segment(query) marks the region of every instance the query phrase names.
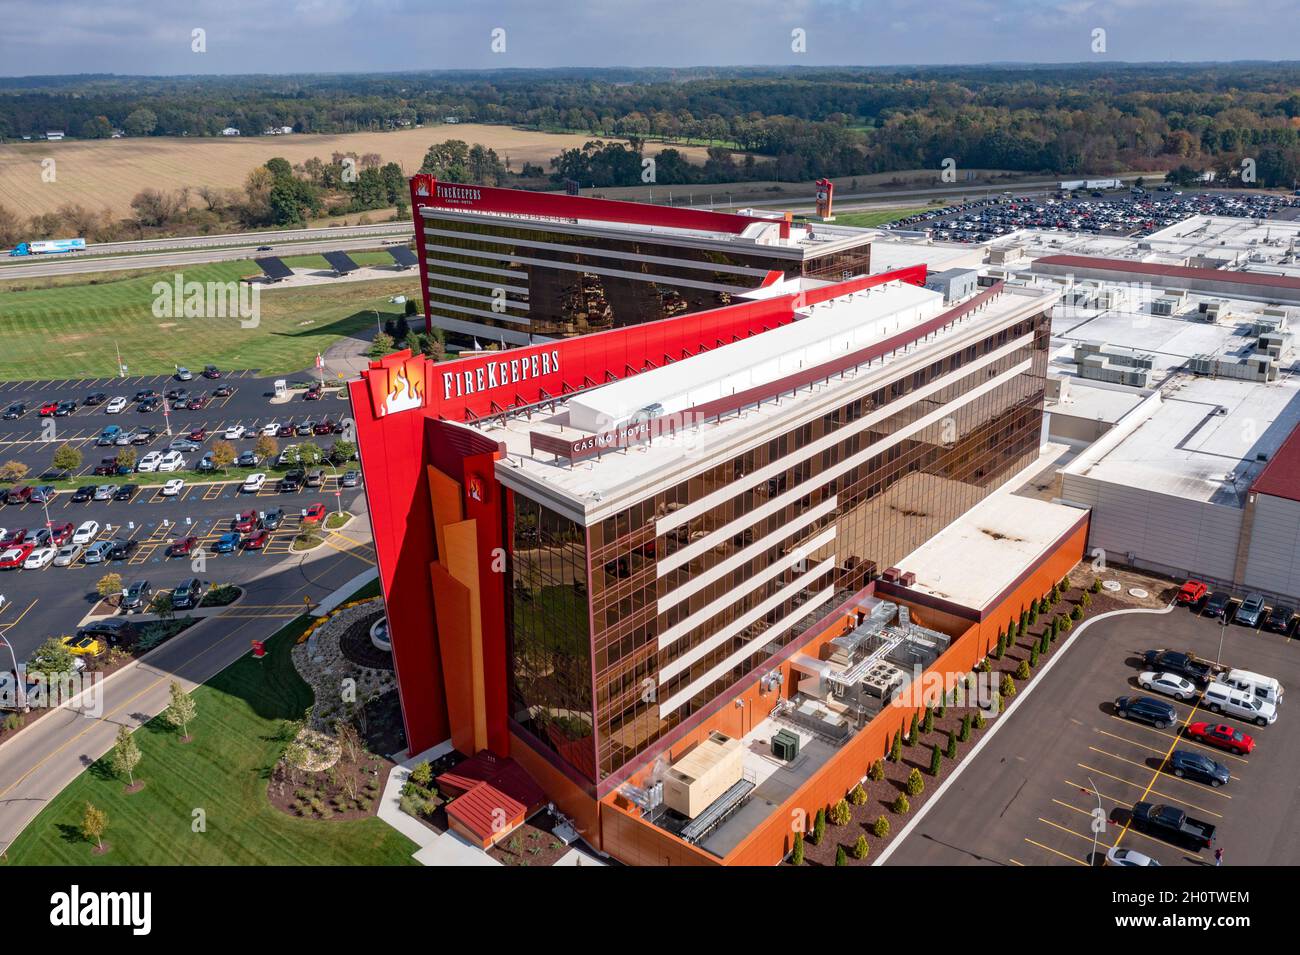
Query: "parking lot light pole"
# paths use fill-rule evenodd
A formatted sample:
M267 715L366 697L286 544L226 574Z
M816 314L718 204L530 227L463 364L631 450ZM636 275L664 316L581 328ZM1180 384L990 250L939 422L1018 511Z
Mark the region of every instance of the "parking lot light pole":
M1092 794L1097 798L1097 816L1093 826L1091 827L1093 831L1093 850L1089 865L1096 866L1097 853L1098 849L1098 833L1096 821L1105 820L1104 811L1099 793L1095 783L1090 777L1088 777L1090 785L1092 788Z
M26 703L26 694L25 679L19 672L16 656L12 644L7 640L7 626L4 632L0 632L0 639L9 651L15 679L15 706L24 707Z

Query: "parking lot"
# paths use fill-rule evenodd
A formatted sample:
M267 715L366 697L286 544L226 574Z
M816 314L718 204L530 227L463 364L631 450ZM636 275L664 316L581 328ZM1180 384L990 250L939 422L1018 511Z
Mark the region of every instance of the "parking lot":
M78 559L72 566L0 570L0 592L8 601L0 614L0 627L22 660L48 636L71 633L94 604L96 581L107 572L121 573L124 583L147 578L156 590L170 587L189 575L216 582L244 583L280 562L287 566L301 558L290 556L292 541L302 528L303 509L320 502L329 511L355 510L363 489L339 486L344 467L325 466L322 486L281 493L273 470L260 491L243 493L240 483L192 471L205 448L186 454L184 469L164 474L141 474L115 479L96 478L91 472L101 457L112 457L119 449L94 445L103 428L113 423L126 430L146 423L161 431L148 445L135 448L138 455L167 447L163 410L142 414L131 400L138 391L152 389L164 394L176 386L209 393L217 386L230 385L232 395L212 399L203 410L168 413L173 435L201 428L209 432L203 444L209 447L230 424L243 423L250 435L232 442L238 451L252 450L259 427L267 421L342 420L349 407L330 392L322 400L306 402L298 390L288 402L272 403L274 380L234 370L213 381L196 374L192 381L180 382L170 376L72 381L0 382L0 411L16 400L29 405L21 419L0 421L0 461L18 460L32 469L23 483L36 487L50 471L54 450L65 442L82 450L83 464L72 476L78 484L93 485L109 480L138 484L128 499L74 502L72 491L60 490L47 502L0 504L0 526L11 531L94 521L100 525L91 542L127 539L138 544L127 558L89 565ZM236 548L233 553L217 554L213 544L231 529L236 514L252 509L260 514L279 508L285 516L259 549ZM347 538L327 532L321 549L349 553L359 573L374 561L363 519L349 529ZM192 535L207 564L201 571L192 566L190 556L169 556L171 542ZM108 415L104 405L84 406L83 399L94 391L129 399L124 412ZM65 417L40 418L41 403L69 399L78 401L76 412ZM338 436L277 438L279 446L313 441L326 450ZM142 485L171 478L186 481L179 493L166 497L159 486Z
M1113 847L1135 850L1165 865L1215 865L1213 850L1193 851L1132 827L1129 809L1138 801L1169 805L1217 828L1214 846L1224 849L1224 864L1293 864L1300 855L1300 837L1292 823L1300 802L1293 776L1300 750L1284 701L1275 724L1259 727L1203 710L1198 701L1182 703L1139 687L1143 651L1161 648L1192 652L1203 659L1216 660L1222 638L1222 664L1274 677L1286 688L1300 680L1300 644L1294 638L1220 622L1183 607L1164 614L1126 614L1093 622L1033 685L1033 690L893 854L889 864L937 865L965 863L1086 866L1093 862L1094 821L1100 801L1096 863ZM1200 721L1230 724L1255 738L1255 752L1243 757L1188 739L1184 727ZM1205 754L1228 767L1231 781L1219 788L1171 774L1167 760L1176 749ZM1178 719L1164 729L1122 718L1113 707L1117 696L1145 695L1172 703Z
M935 239L963 242L981 242L1025 228L1058 229L1112 236L1143 236L1198 214L1247 218L1279 218L1300 207L1300 199L1264 193L1186 192L1172 189L1134 194L1128 192L1090 193L1064 198L1009 196L981 199L969 203L932 210L895 221L881 228L910 230L929 229Z
M231 371L214 381L196 375L193 381L181 382L170 376L0 383L0 412L17 401L28 406L21 418L0 421L0 461L18 460L30 467L29 483L50 470L54 450L67 443L82 452L82 466L71 476L89 478L99 459L115 454L113 446L96 447L96 440L107 426L116 425L126 431L145 424L160 432L149 444L135 449L140 453L166 447L168 427L175 437L199 428L207 432L205 444L217 439L230 425L243 424L251 433L234 444L239 451L251 449L259 427L268 422L339 420L349 414L342 390L328 391L322 400L306 402L300 389L285 403L272 403L274 380L243 371ZM194 395L212 392L223 384L233 388L231 396L211 398L202 410L171 411L168 401L151 413L140 413L132 399L139 390L151 389L163 394L181 386ZM125 411L109 415L106 403L88 407L83 400L97 391L110 397L121 396L129 400ZM43 403L70 399L78 402L74 413L61 417L40 417L39 410ZM316 441L326 448L332 439L317 437ZM307 439L279 439L281 444ZM193 452L193 464L204 451Z

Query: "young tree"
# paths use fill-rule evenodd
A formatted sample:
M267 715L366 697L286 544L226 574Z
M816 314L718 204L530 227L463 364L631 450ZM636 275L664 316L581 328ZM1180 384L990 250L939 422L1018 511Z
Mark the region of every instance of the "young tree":
M52 466L55 470L66 474L78 469L82 462L82 454L80 450L65 442L55 450L52 459Z
M957 735L958 742L967 742L970 738L970 732L971 718L969 714L963 716Z
M237 453L233 444L226 440L217 440L212 445L210 450L212 463L215 470L224 471L232 465L237 458Z
M840 799L831 809L829 816L829 821L836 826L842 826L846 825L851 821L852 815L851 809L846 799Z
M176 681L172 681L169 688L170 702L163 714L168 723L181 729L183 741L188 739L187 726L196 716L197 710L193 697L186 693Z
M175 614L173 595L171 591L160 591L155 593L149 604L149 610L158 616L160 620L167 620L173 618Z
M137 454L134 448L130 447L126 447L118 450L115 456L119 466L125 467L129 469L134 467L137 461Z
M378 332L373 339L372 343L367 352L368 357L375 359L381 358L389 354L395 350L394 341L392 336L383 332Z
M853 787L848 796L848 801L855 806L862 806L867 802L868 798L867 794L860 782Z
M27 668L29 673L46 674L48 679L50 674L63 674L73 672L75 657L59 637L50 637L40 645L30 657Z
M254 445L254 453L258 455L263 461L269 461L275 457L278 451L278 443L275 438L269 435L260 435Z
M888 818L882 813L874 822L872 826L872 831L875 836L882 839L888 836L891 830L890 824Z
M1016 689L1015 683L1011 675L1003 673L1000 684L1000 693L1003 698L1014 696Z
M102 575L96 583L96 593L103 599L110 599L116 596L120 599L122 591L122 578L120 574L113 572Z
M842 845L837 846L835 861L835 866L847 866L847 855Z
M896 763L901 760L901 753L902 743L901 730L894 735L889 756L890 760Z
M855 842L852 853L855 860L864 860L869 855L869 844L866 838L865 834L860 834Z
M15 482L23 480L29 472L29 466L20 461L10 459L0 466L0 481L11 482Z
M956 758L958 741L954 732L951 729L948 734L947 743L945 753L948 758L952 759Z
M924 781L919 769L913 768L909 774L905 785L906 791L909 796L915 797L924 791Z
M878 782L884 779L885 771L883 764L883 760L874 760L870 766L867 775L869 780Z
M919 718L917 713L913 712L907 736L904 741L904 745L911 747L917 741L919 728Z
M900 815L906 815L910 810L910 803L905 793L900 792L891 806L893 812Z
M134 786L133 772L142 759L142 754L131 733L124 724L119 729L114 747L110 755L110 764L114 773L119 776L126 775L130 786Z
M823 838L825 833L826 823L826 813L824 808L819 808L814 819L814 824L811 841L813 845L819 845Z
M803 865L805 851L803 833L797 831L795 834L791 861L793 865L799 866Z
M941 770L943 754L938 744L934 744L932 748L932 752L929 770L930 775L934 777L938 777Z
M922 731L928 733L933 731L935 715L933 709L927 705L922 723Z
M89 841L95 842L98 848L103 852L103 845L102 838L108 827L108 817L106 813L87 801L81 823L81 835Z

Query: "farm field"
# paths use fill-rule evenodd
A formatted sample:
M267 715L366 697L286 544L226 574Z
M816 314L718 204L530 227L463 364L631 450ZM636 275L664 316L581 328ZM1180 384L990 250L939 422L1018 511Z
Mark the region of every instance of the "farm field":
M11 212L24 217L50 212L65 204L80 204L94 211L107 207L117 218L131 214L130 200L145 187L167 190L188 187L241 188L250 170L278 155L296 164L315 156L327 160L333 152L378 153L385 162L397 161L408 175L417 171L429 146L450 138L492 147L517 172L526 160L547 167L551 157L597 137L587 135L546 133L503 126L480 124L453 124L390 132L214 138L131 138L103 140L0 144L0 195ZM42 160L48 157L56 161L54 182L42 181ZM703 162L707 152L704 147L681 147L693 161Z
M78 276L79 283L15 291L0 290L0 380L105 377L116 374L116 345L133 375L172 373L176 364L200 367L210 362L224 368L260 369L265 374L292 373L311 367L316 357L341 337L376 324L376 310L380 320L397 317L402 309L387 302L392 295L415 295L419 280L414 276L326 286L264 290L260 297L260 322L256 328L241 328L238 319L158 318L152 314L153 286L158 281L173 282L175 269L142 272ZM250 260L194 266L183 271L184 281L229 282L259 271ZM326 267L321 256L285 256L284 262L294 268ZM361 265L391 261L384 252L357 252L352 257Z

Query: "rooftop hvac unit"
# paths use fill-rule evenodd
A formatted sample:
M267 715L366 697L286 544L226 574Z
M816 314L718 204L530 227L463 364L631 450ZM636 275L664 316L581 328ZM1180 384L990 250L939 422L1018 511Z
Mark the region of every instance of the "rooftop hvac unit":
M771 750L774 757L783 761L790 762L798 756L800 740L797 735L785 729L781 729L771 738Z

